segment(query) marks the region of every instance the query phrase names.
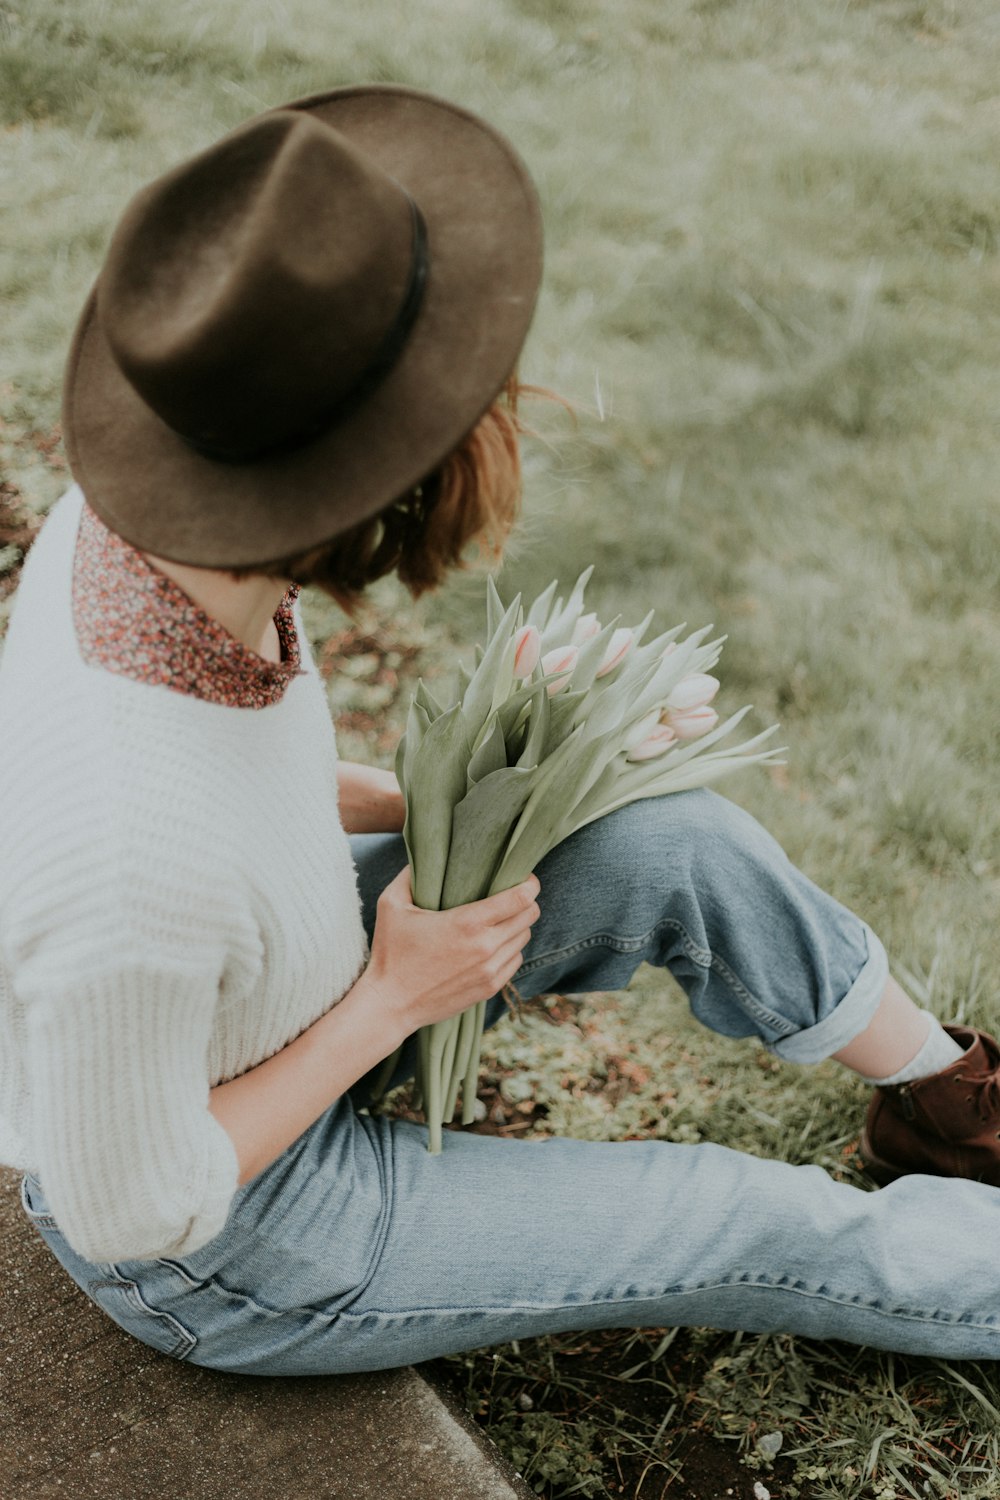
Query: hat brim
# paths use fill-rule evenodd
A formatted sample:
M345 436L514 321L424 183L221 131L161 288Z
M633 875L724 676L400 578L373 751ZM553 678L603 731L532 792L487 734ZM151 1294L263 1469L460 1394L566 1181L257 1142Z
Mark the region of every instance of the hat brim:
M413 487L450 453L494 400L516 363L531 321L541 277L542 233L538 200L528 170L507 141L479 118L426 92L386 85L346 88L292 102L281 108L307 110L365 151L413 197L424 216L428 231L429 269L420 311L398 360L371 395L339 423L295 450L247 462L220 462L198 453L147 406L115 361L101 325L95 286L84 308L70 352L63 401L64 436L72 471L97 515L134 546L175 561L210 567L248 567L317 545L373 514Z

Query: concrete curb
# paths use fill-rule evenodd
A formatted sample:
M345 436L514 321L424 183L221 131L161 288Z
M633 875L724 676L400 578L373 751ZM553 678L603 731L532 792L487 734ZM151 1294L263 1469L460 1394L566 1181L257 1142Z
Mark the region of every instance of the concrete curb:
M529 1500L531 1492L469 1419L414 1368L350 1377L275 1379L223 1375L162 1357L119 1331L68 1279L20 1211L18 1174L3 1168L0 1172L0 1272L3 1288L3 1344L0 1383L0 1489L5 1500L249 1500Z

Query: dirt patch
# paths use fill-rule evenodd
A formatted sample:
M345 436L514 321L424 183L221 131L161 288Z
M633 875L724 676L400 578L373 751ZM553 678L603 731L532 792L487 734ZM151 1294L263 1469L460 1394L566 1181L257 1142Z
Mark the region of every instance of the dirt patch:
M736 1441L724 1441L710 1432L685 1395L711 1363L716 1339L697 1330L645 1329L630 1331L614 1330L530 1340L435 1363L434 1371L482 1425L535 1492L547 1500L574 1495L609 1500L803 1500L808 1493L793 1481L793 1463L780 1457L765 1464L753 1449L745 1462Z
M780 1500L783 1492L781 1481L769 1474L764 1481L740 1465L734 1449L703 1433L692 1431L674 1445L670 1460L681 1469L680 1478L670 1477L632 1491L638 1500L701 1500L720 1500L724 1497L732 1497L736 1500L765 1500L765 1494L772 1500Z

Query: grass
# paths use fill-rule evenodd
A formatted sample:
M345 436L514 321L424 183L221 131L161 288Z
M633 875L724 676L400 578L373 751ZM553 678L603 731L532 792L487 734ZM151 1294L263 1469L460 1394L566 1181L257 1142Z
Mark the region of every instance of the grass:
M5 496L41 514L65 481L58 450L58 389L67 337L117 215L136 186L258 108L346 80L392 79L438 90L484 112L514 136L540 182L548 230L546 284L522 373L572 399L577 423L545 405L530 413L542 436L527 445L527 516L500 583L509 595L598 562L592 608L714 623L731 636L722 663L726 704L754 701L757 723L781 720L789 767L732 783L729 790L775 832L797 863L880 930L910 987L939 1014L998 1026L1000 800L995 795L1000 716L1000 507L997 503L1000 313L999 25L989 0L571 0L427 0L419 6L333 7L321 0L176 0L3 0L0 4L0 201L7 210L0 262L6 357L0 393L0 474ZM795 1342L682 1335L655 1361L656 1344L616 1338L596 1356L561 1340L477 1357L456 1370L495 1434L549 1497L618 1494L619 1469L645 1499L676 1493L684 1436L695 1425L756 1465L775 1496L999 1496L1000 1384L992 1368L948 1367ZM558 1031L538 1012L495 1036L491 1083L510 1119L526 1104L525 1129L582 1135L659 1134L817 1160L848 1177L863 1089L836 1071L762 1067L757 1050L697 1034L674 991L647 973L627 995L589 1001ZM309 628L327 652L345 750L388 761L402 693L421 659L431 671L480 624L481 582L458 579L440 599L414 610L385 588L361 631L313 602ZM646 1363L612 1400L600 1372L625 1370ZM770 1468L755 1446L771 1430L785 1438ZM647 1444L649 1469L629 1468L621 1454ZM638 1398L645 1381L661 1382L648 1419Z

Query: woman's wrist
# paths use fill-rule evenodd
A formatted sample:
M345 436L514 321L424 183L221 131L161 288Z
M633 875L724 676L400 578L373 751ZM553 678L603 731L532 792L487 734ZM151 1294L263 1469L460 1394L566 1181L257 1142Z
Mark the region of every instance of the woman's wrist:
M364 972L343 998L288 1045L238 1077L216 1086L210 1090L210 1110L233 1140L239 1164L241 1185L252 1179L318 1119L332 1103L362 1077L393 1053L408 1034L401 1012L380 993Z
M339 806L342 823L347 833L401 832L405 819L405 802L395 775L390 771L351 762L340 762L337 769Z
M411 1020L407 1012L408 996L396 988L387 977L374 971L370 962L345 997L327 1016L331 1016L345 1004L362 1011L367 1024L371 1026L386 1057L395 1051L417 1027L417 1022Z

